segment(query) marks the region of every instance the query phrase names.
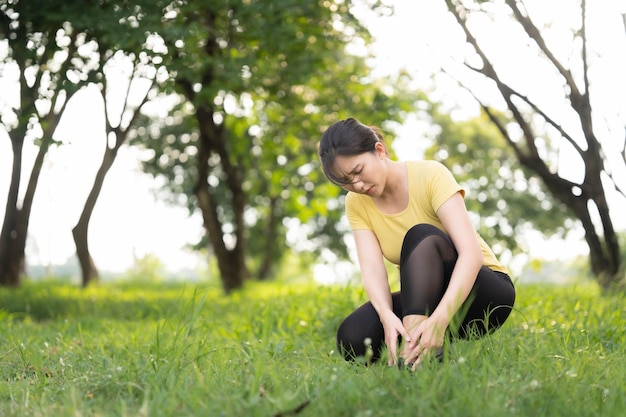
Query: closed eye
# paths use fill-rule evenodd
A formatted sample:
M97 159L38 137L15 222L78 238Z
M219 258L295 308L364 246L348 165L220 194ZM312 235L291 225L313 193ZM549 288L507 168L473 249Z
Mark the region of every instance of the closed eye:
M354 184L358 183L361 179L360 177L362 172L363 172L363 169L362 168L357 171L354 171L351 176L347 181L346 183L349 184Z

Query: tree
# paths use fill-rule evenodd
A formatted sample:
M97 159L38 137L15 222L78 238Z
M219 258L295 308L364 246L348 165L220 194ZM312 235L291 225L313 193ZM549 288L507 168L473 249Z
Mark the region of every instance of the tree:
M573 224L572 216L563 204L555 198L530 170L521 165L514 154L508 151L506 143L496 126L490 123L486 114L467 120L455 121L445 112L438 110L438 105L433 105L428 111L433 125L438 127L432 146L426 150L426 158L443 161L452 171L457 179L471 195L466 201L469 212L477 213L478 230L481 235L487 237L495 253L501 255L506 252L516 254L527 249L518 237L531 229L539 230L544 236L557 235L564 236Z
M587 2L581 0L579 26L569 33L571 47L565 57L545 36L548 27L538 27L521 1L505 0L509 18L519 26L527 41L528 48L532 48L548 79L555 75L564 107L553 108L538 96L533 97L520 90L503 76L505 66L487 53L471 28L473 19L481 18L483 29L486 22L502 15L493 12L501 4L481 1L467 2L446 0L448 9L462 29L468 43L476 55L464 63L467 68L493 82L508 111L505 117L494 109L476 88L469 87L492 123L496 126L521 164L542 180L546 188L573 213L585 229L585 238L590 250L591 269L603 288L608 288L619 279L621 260L618 240L611 215L607 195L608 191L616 191L624 198L624 185L615 173L623 171L626 160L623 126L616 136L621 136L621 147L614 147L609 139L613 133L610 125L594 110L600 107L599 97L594 96L594 71L602 63L600 57L592 55L587 16ZM577 180L565 177L558 169L558 153L565 149L574 153L584 171L583 179ZM514 64L530 68L530 62L518 62ZM611 149L616 149L620 157L613 158ZM567 122L568 115L576 118L576 123ZM615 48L616 52L623 54L624 48ZM523 50L525 43L518 48Z
M12 65L17 66L20 76L20 99L13 109L5 108L2 115L11 119L13 113L17 115L17 127L3 123L10 135L13 147L13 173L0 245L0 278L9 285L19 284L19 275L23 267L28 221L39 174L49 146L56 143L53 136L66 105L76 91L90 83L99 84L105 106L105 118L107 138L103 160L78 222L73 233L83 277L83 286L98 277L97 269L89 252L88 241L88 223L106 175L116 156L139 109L148 99L149 84L137 101L136 86L141 79L154 81L160 61L152 59L156 54L146 38L146 33L139 30L142 2L120 5L113 1L91 2L66 2L61 6L39 1L13 1L2 5L3 33L8 41L9 54L3 64L7 68ZM127 82L126 94L121 99L107 89L107 63L117 63L118 69L122 66L120 56L125 56L132 66L131 77ZM39 150L21 206L17 199L22 168L22 150L25 137L35 137ZM122 101L121 110L117 115L116 100ZM120 50L132 51L125 55ZM149 7L154 2L145 2Z
M112 1L103 1L95 5L96 11L88 18L82 18L75 22L77 29L85 32L94 46L94 58L99 64L93 71L93 82L99 87L104 105L105 131L106 135L103 158L77 223L72 230L82 275L83 286L99 279L99 273L89 250L88 240L89 223L107 174L115 161L119 150L126 140L144 105L158 93L155 85L167 78L167 74L162 65L162 52L159 48L158 38L146 32L140 23L146 13L153 15L160 13L161 7L152 1L136 1L131 4Z
M333 204L339 197L339 191L322 180L316 157L317 142L324 127L355 110L372 124L396 119L409 99L402 99L389 85L383 86L371 79L364 57L346 54L345 45L357 37L368 38L368 33L351 14L349 3L284 0L275 2L228 1L217 6L212 2L178 3L167 8L162 26L158 31L168 49L166 64L181 100L172 117L160 126L150 143L156 153L146 164L146 170L168 177L172 189L193 209L202 212L209 246L216 257L224 289L228 292L241 287L250 273L250 259L254 258L258 278L267 277L273 265L284 254L286 222L290 218L308 226L310 233L325 231L335 237L339 235L339 204ZM326 240L329 247L341 245L340 238Z
M113 83L115 88L110 87L105 69L107 65L103 65L102 81L100 90L104 101L106 138L103 157L77 223L72 231L82 275L82 285L85 287L94 281L99 281L99 274L95 263L89 251L88 238L89 223L106 177L115 160L120 147L125 143L129 133L143 106L151 97L150 93L153 88L157 70L146 54L138 55L132 53L128 54L110 49L103 52L103 57L107 57L112 70L117 76L120 66L129 66L127 76ZM118 114L111 114L118 101L122 102L121 109ZM114 88L123 91L122 97L115 97ZM119 85L126 83L125 88L120 89ZM144 80L144 85L138 85Z
M0 3L0 29L7 54L0 62L0 73L15 74L19 85L19 98L4 97L1 110L2 124L11 141L13 155L11 179L0 239L0 285L18 286L25 262L25 248L30 214L43 162L49 147L58 143L54 138L54 133L67 104L73 95L86 81L85 69L89 69L91 57L81 48L87 41L67 23L67 16L79 16L84 14L83 8L40 1L14 1ZM23 152L25 141L32 141L39 147L21 202L19 198L23 169Z

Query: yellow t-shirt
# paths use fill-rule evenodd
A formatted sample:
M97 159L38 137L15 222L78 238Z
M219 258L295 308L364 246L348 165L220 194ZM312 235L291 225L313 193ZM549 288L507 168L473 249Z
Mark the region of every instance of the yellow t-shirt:
M441 205L457 192L465 193L448 169L441 163L434 161L414 161L407 163L409 195L409 203L406 209L398 213L392 214L386 214L381 212L370 197L362 194L349 192L346 197L346 214L352 230L372 230L378 238L384 258L399 266L402 243L406 232L415 225L422 223L432 225L447 233L437 215L437 211ZM484 265L493 270L508 273L507 268L500 264L492 250L477 232L477 236L484 258Z

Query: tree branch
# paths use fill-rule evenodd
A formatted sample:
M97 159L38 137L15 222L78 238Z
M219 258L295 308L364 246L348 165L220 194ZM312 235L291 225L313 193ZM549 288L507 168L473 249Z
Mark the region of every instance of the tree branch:
M584 93L581 93L573 78L571 71L566 69L556 58L547 46L537 27L532 22L526 13L524 14L518 7L518 2L515 0L505 0L507 5L511 8L516 18L531 39L537 44L540 49L563 77L567 85L570 89L569 99L572 107L577 113L581 119L581 123L588 146L588 149L584 155L596 153L601 146L593 132L592 126L591 109L589 89L587 49L586 28L586 0L582 0L581 5L581 33L584 89Z
M543 163L538 151L534 142L534 135L530 127L517 107L511 100L511 95L513 95L513 90L501 81L493 66L482 49L480 48L476 39L467 27L465 17L461 16L461 13L464 9L454 7L452 1L446 0L450 10L463 30L467 38L467 42L473 46L476 52L480 57L483 63L483 68L477 68L473 67L467 63L463 64L468 68L481 74L495 82L497 87L506 103L523 132L529 151L529 155L521 155L525 160L529 158Z
M625 130L624 144L623 148L621 152L622 158L625 164L626 164L626 127Z
M583 77L584 81L585 91L584 97L588 106L589 104L589 89L588 66L587 40L586 31L587 26L586 23L586 0L581 0L581 20L582 18L581 27L582 49L583 71Z
M567 132L554 120L538 107L535 103L531 101L525 96L519 93L515 90L509 87L507 87L511 89L512 94L518 97L530 106L534 111L540 115L553 127L560 133L562 137L568 141L574 148L580 156L584 158L585 152Z
M149 100L149 96L150 92L155 84L156 83L154 79L152 79L149 87L147 90L146 94L144 95L142 100L136 108L130 120L127 128L133 125L139 114L140 110Z
M104 107L104 111L105 133L106 136L105 141L105 148L108 152L109 147L108 142L108 133L111 129L109 118L109 111L107 103L106 93L108 86L108 80L105 73L103 74L102 81L102 88L100 92L103 100ZM104 64L103 67L104 69Z
M76 31L71 34L67 52L68 52L68 57L62 64L57 74L59 76L65 78L72 65L72 60L78 49L76 43L78 34ZM51 105L50 112L53 113L57 105L60 95L60 91L64 89L60 86L58 84L54 90L54 95L51 99ZM69 89L68 87L65 87L65 100L58 114L62 114L66 106L70 99L77 90L76 88Z
M137 58L132 60L132 69L126 87L121 109L119 122L117 126L119 130L124 130L122 127L122 122L123 116L128 107L128 103L131 89L132 83L137 67ZM116 148L119 147L116 141Z
M607 174L611 180L611 181L613 184L615 190L621 195L625 198L626 198L626 190L619 186L619 184L617 183L615 178L613 174L608 172L607 173Z
M567 85L570 87L570 93L574 96L573 100L582 100L583 97L574 80L572 73L568 70L559 62L551 51L547 46L537 27L533 24L528 15L523 13L519 8L516 0L505 0L507 5L511 8L516 18L530 38L534 41L545 55L556 68L566 81Z

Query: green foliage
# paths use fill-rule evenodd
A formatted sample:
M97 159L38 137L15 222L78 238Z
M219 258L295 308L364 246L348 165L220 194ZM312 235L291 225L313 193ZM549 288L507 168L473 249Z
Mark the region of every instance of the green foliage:
M29 415L88 416L153 415L278 416L299 409L302 416L408 415L435 416L621 416L626 405L626 334L622 321L625 311L623 296L602 297L597 285L563 286L520 286L516 310L503 328L484 340L451 343L445 363L427 363L414 374L378 364L369 367L344 362L335 352L334 333L342 318L366 298L362 289L346 287L321 287L309 284L285 285L254 284L225 298L219 289L176 284L147 286L134 284L106 285L81 290L62 284L27 284L19 290L0 289L0 414L7 416Z
M134 143L140 143L152 151L144 166L145 171L165 180L171 201L186 204L192 212L198 209L195 188L208 182L213 199L220 202L217 214L225 240L232 240L238 229L245 228L245 245L252 265L258 264L271 245L274 260L280 260L288 246L286 239L287 224L298 224L307 230L310 245L307 250L317 253L325 248L346 256L339 224L343 212L341 190L327 182L317 164L317 142L324 128L340 118L355 116L368 123L380 125L400 118L403 113L411 110L415 97L407 93L408 76L402 75L385 81L371 79L366 57L350 55L345 51L347 42L360 38L367 41L371 35L350 13L351 2L330 2L283 0L279 2L255 2L243 1L178 3L169 7L167 17L153 29L163 38L168 50L165 64L172 77L172 89L180 95L180 101L170 112L171 117L154 119L149 129L138 129ZM212 129L208 120L225 133L212 144L213 153L208 159L209 177L199 180L199 155L206 139L201 132ZM233 202L233 181L239 181L246 196L245 225L237 224L237 211ZM371 2L372 9L387 10L378 2ZM238 178L234 179L228 165L236 168ZM221 146L226 150L218 155L214 150ZM202 123L198 114L205 115ZM206 247L206 240L199 246Z
M136 72L156 70L160 59L148 59L154 52L149 48L137 55L131 53L146 44L146 32L139 29L138 23L142 18L142 1L122 4L117 1L65 1L61 3L43 0L13 0L0 2L0 40L3 54L0 58L0 75L9 74L15 76L16 92L15 97L3 93L0 109L0 127L9 134L13 152L11 185L8 192L5 217L0 238L0 283L5 284L17 284L19 271L24 263L24 249L28 232L29 219L40 174L47 151L51 145L61 144L65 138L59 137L56 131L68 103L75 93L91 83L96 83L106 93L105 63L115 55L120 56L128 49L129 56L141 69ZM39 148L29 176L24 174L31 164L22 165L24 143L32 142ZM111 115L107 106L106 117L109 122ZM146 6L154 2L144 2ZM19 189L26 184L25 190Z
M193 190L208 183L212 198L219 203L212 224L219 222L223 240L244 245L252 265L264 265L264 259L279 261L287 249L287 223L302 225L313 244L304 249L315 254L324 248L345 255L341 237L341 190L326 183L316 162L317 141L324 127L341 118L354 116L374 125L400 119L403 112L410 111L414 97L408 94L406 74L387 80L373 80L365 57L348 54L346 46L357 39L367 43L371 35L351 13L352 2L284 0L272 2L231 0L217 2L212 0L171 2L150 0L130 2L103 0L96 2L69 1L60 5L41 0L17 0L0 4L3 35L9 42L9 55L0 64L0 70L16 61L22 71L32 71L38 81L49 79L50 94L39 90L38 83L31 89L32 97L22 94L21 109L0 109L19 117L22 130L14 135L22 141L29 125L37 135L37 126L29 124L37 101L47 101L55 109L54 94L66 102L76 90L93 81L106 95L117 86L107 86L109 63L122 56L137 66L133 75L160 83L160 94L179 99L169 114L138 120L129 137L151 150L144 169L165 181L169 200L195 211L199 207ZM56 120L38 120L46 134L39 144L44 152L51 140ZM240 186L245 194L245 221L242 225L240 209L233 196ZM387 14L391 11L382 1L366 1L370 9ZM115 126L115 112L107 105L107 120ZM225 134L212 136L205 131L213 129ZM208 164L208 178L198 178ZM118 125L114 128L118 140L123 132ZM210 154L206 161L198 155L203 151ZM208 137L220 143L202 144ZM206 239L197 246L207 248Z
M535 229L545 236L558 235L563 237L572 226L574 221L569 210L549 192L543 182L521 165L512 150L505 142L501 134L485 115L465 121L453 121L448 115L439 113L437 106L433 106L430 111L433 123L440 128L433 144L426 152L426 157L442 161L450 168L459 182L466 190L466 203L468 210L477 214L479 219L479 232L493 247L495 252L500 253L507 249L515 253L527 249L519 238L526 230Z

